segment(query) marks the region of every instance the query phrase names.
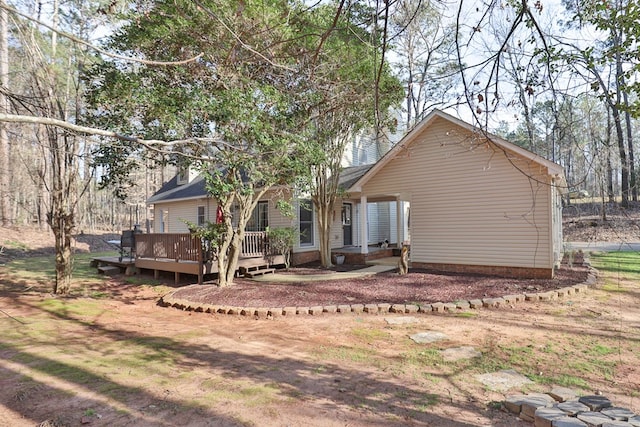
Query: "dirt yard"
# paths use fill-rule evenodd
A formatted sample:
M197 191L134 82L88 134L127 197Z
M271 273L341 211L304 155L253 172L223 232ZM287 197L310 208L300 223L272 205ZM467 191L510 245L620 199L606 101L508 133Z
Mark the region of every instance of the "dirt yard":
M85 273L73 296L62 298L49 295L50 283L45 278L19 274L3 263L52 252L46 233L0 229L0 244L6 247L0 258L0 426L299 426L430 426L449 427L492 426L497 427L532 426L501 410L499 403L507 392L492 390L475 379L478 374L513 368L535 381L523 391L548 391L557 384L572 388L583 394L602 393L618 405L640 412L640 300L640 282L625 279L623 268L600 279L597 289L554 301L448 314L415 315L415 323L392 325L387 320L399 315L333 315L282 317L272 320L189 312L158 306L159 297L176 288L135 278L106 279ZM454 362L443 360L440 350L471 345L483 354L481 358ZM94 235L78 237L79 250L104 250L111 235ZM431 344L416 344L408 336L425 330L444 333L447 339ZM627 224L616 232L636 241L636 231ZM459 286L468 294L480 278L471 278ZM599 238L604 233L578 234L574 236ZM597 226L576 227L593 231ZM449 297L442 289L441 300Z

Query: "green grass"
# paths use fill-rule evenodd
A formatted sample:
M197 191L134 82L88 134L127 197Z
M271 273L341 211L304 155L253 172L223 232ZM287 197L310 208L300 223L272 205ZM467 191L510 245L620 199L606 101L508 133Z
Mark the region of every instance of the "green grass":
M37 257L16 259L6 265L7 272L13 281L18 281L33 282L41 284L51 284L55 277L55 256L46 256L44 257ZM90 266L91 259L100 256L107 256L115 254L114 252L106 252L104 253L79 253L74 255L72 279L72 291L78 291L79 287L88 282L104 281L108 279L104 275L99 275L96 268Z
M593 253L591 259L592 265L604 274L609 275L613 275L632 280L640 280L640 252L610 252L606 253Z
M385 340L386 342L389 338L389 333L383 330L375 328L368 328L359 327L351 329L351 334L355 337L368 342L375 341Z
M10 240L5 240L1 245L0 243L0 247L2 246L13 249L17 249L21 250L26 251L30 249L29 246L24 243L16 241Z

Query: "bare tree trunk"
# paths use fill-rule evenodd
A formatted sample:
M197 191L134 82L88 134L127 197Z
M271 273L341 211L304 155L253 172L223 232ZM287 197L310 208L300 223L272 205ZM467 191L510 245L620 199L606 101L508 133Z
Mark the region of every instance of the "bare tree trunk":
M10 170L9 165L10 149L6 123L0 123L0 215L2 225L6 227L12 225L12 220L10 206ZM0 10L0 85L5 89L9 87L8 60L8 15L6 9L2 8ZM9 113L8 101L3 91L0 91L0 112ZM0 0L0 4L6 5L5 0Z
M625 111L625 118L627 138L627 143L629 159L628 158L629 165L630 183L630 189L633 202L634 201L638 201L638 189L636 173L635 166L634 153L633 138L632 125L632 121L628 108ZM626 106L628 106L628 95L625 90L624 95L624 101Z
M323 204L325 203L316 205L318 219L319 233L320 234L319 239L320 261L323 267L330 267L332 264L331 256L330 231L332 221L332 214L334 203Z

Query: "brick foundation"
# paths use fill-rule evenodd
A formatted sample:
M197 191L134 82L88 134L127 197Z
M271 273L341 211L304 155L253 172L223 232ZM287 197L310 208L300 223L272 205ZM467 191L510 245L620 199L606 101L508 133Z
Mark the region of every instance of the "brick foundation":
M308 251L306 252L299 252L291 254L291 266L295 266L312 262L317 261L320 259L319 251Z
M410 268L422 268L445 272L458 273L471 273L494 276L509 278L525 279L529 278L534 279L551 279L554 275L554 270L550 268L537 268L521 267L499 266L466 265L462 264L451 264L429 263L417 262L411 261Z

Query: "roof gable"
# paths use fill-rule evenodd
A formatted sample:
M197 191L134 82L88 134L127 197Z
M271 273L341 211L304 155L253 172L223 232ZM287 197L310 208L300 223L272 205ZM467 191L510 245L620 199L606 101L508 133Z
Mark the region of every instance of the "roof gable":
M359 192L362 186L365 184L392 160L405 150L417 140L419 136L428 131L429 127L439 118L445 120L470 132L482 132L479 128L467 123L448 114L436 109L428 115L409 132L388 152L359 179L352 184L351 187L347 187L348 191ZM530 160L544 167L549 175L561 177L563 183L564 181L564 173L563 168L559 165L541 157L498 136L489 133L483 132L486 138L501 149L515 154L525 159Z
M171 179L171 180L166 183L153 195L147 200L147 204L151 204L181 200L207 197L207 192L205 186L205 181L201 175L199 175L186 184L178 184L178 174Z

